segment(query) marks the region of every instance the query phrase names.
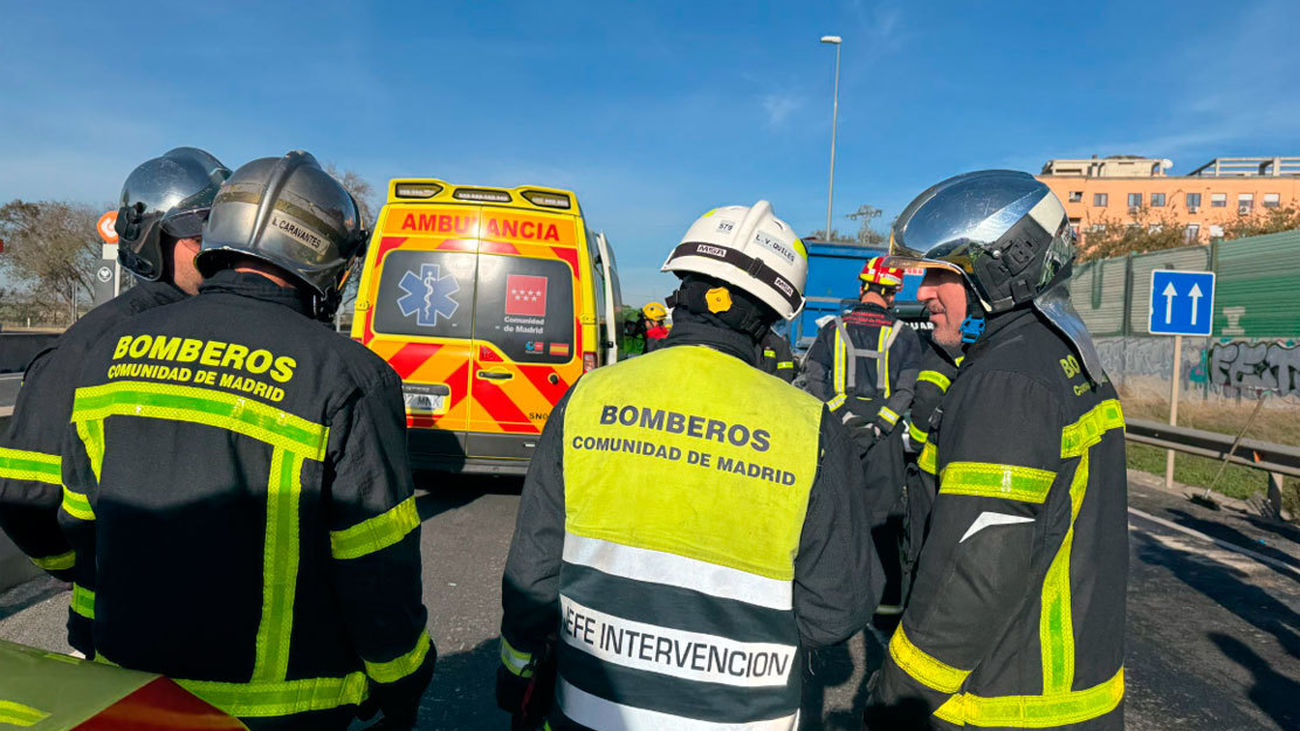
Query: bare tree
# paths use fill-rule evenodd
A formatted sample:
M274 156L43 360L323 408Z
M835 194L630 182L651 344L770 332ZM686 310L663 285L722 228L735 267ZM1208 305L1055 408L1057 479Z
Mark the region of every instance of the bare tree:
M101 243L95 230L99 211L85 204L54 201L27 202L16 199L0 207L0 238L5 241L4 253L0 255L0 270L29 290L34 300L66 307L75 321L77 306L90 303L95 272L101 256Z

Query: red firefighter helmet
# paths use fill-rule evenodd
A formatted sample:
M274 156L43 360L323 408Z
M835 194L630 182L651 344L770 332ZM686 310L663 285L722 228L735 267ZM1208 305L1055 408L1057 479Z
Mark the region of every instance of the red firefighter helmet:
M887 287L902 287L904 272L902 268L888 266L886 257L879 256L869 259L865 264L859 277L864 283L875 284Z

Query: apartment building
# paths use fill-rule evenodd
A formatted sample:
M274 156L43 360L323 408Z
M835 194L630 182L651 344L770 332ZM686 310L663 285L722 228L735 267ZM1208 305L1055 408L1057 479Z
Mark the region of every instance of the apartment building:
M1109 224L1144 225L1150 227L1173 225L1181 227L1188 242L1205 242L1223 235L1224 228L1239 217L1253 215L1266 209L1300 204L1300 157L1239 157L1214 159L1184 175L1169 175L1172 160L1129 156L1086 159L1052 159L1044 165L1038 179L1048 185L1063 202L1081 245L1085 247L1088 231Z

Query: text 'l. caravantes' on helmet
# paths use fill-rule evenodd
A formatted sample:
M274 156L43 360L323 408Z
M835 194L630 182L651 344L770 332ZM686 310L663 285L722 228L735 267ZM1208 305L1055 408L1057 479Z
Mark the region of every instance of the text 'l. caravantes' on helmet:
M751 206L729 206L713 209L694 222L660 270L677 274L695 273L714 278L732 285L757 298L786 320L794 318L803 307L808 265L806 249L789 225L775 215L769 201L761 200Z
M921 193L900 213L891 230L890 263L897 266L947 269L961 275L980 306L992 316L1029 303L1073 344L1090 376L1096 380L1106 380L1098 355L1082 320L1069 301L1068 281L1075 252L1073 232L1063 204L1047 186L1028 173L1008 170L989 170L966 173L944 180Z
M338 306L341 290L356 258L363 254L367 237L356 201L337 180L323 170L313 155L303 151L292 151L283 156L256 159L238 168L221 188L213 202L195 265L206 278L221 268L233 256L253 257L274 265L298 279L315 297L317 317L328 318Z
M164 272L162 237L166 235L174 239L198 238L218 189L231 174L230 170L208 152L194 147L178 147L139 165L129 174L122 188L115 230L118 235L118 254L121 265L143 280L157 281Z

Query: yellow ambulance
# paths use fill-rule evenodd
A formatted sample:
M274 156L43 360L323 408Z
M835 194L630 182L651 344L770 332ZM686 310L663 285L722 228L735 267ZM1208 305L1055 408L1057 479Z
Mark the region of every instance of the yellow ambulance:
M552 408L581 374L617 359L615 324L621 298L613 251L604 236L589 229L573 192L534 186L507 188L453 185L437 179L392 179L363 264L351 335L385 359L402 378L413 467L448 471L523 474Z

